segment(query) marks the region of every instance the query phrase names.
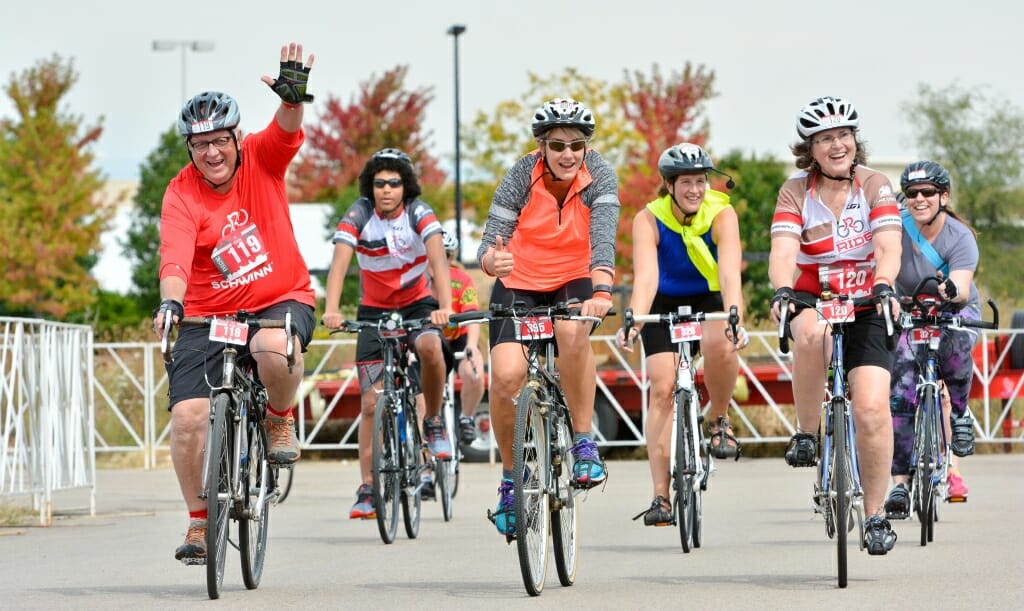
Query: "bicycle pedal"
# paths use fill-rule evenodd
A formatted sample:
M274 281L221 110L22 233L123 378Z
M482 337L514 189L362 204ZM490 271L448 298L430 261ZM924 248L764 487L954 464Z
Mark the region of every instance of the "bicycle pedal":
M968 499L967 500L967 496L946 496L946 502L951 503L966 503Z

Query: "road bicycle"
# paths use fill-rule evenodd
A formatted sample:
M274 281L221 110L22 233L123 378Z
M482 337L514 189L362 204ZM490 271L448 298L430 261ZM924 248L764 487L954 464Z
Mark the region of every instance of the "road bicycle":
M797 305L815 309L819 324L826 324L831 328L832 347L818 434L820 456L816 457L817 475L813 490L814 512L824 516L827 537L836 541L837 579L839 588L846 588L848 581L847 535L856 527L858 532L859 549L864 550L864 504L859 467L853 413L844 359L846 334L849 326L855 321L856 308L873 307L880 301L887 334L887 347L891 350L895 348L896 337L889 300L872 297L855 298L849 295L834 293L823 278L821 295L813 304L798 300L793 300ZM788 334L789 297L783 295L781 299L778 338L781 354L789 353Z
M264 423L268 399L266 390L256 375L252 353L240 354L238 346L246 346L252 329L283 328L286 332L286 359L290 372L295 362L292 318L289 311L284 320L259 319L241 309L234 317L184 317L177 322L180 327L208 327L210 343L224 343L221 386L211 387L209 422L205 447L201 498L207 501L206 565L208 594L211 599L219 598L223 578L228 543L240 551L243 580L248 590L257 588L261 580L266 554L269 512L271 506L280 495L279 481L282 470L289 471L292 466L271 464L267 457L269 442ZM172 316L165 316L161 349L166 363L172 362L172 347L169 339L172 325ZM229 519L237 522L237 544L229 540Z
M908 310L902 313L900 319L902 328L906 330L908 342L923 352L918 359L919 380L916 386L917 408L915 412L914 443L911 456L910 491L913 509L918 516L920 524L920 545L925 546L934 539L934 524L938 519L938 500L946 497L948 486L948 473L952 453L942 416L941 397L938 374L938 350L944 331L963 332L968 328L998 329L998 309L993 301L988 302L993 314L993 322L968 319L943 310L949 305L937 297L937 289L927 293L926 287L937 286L944 281L937 277L928 277L921 280L910 296L903 297L901 301ZM903 519L906 515L894 516Z
M735 344L738 340L739 309L732 305L729 312L693 313L690 306L680 306L677 312L637 315L629 307L624 314L623 337L628 338L635 323L661 323L669 325L671 342L678 344L678 360L673 398L673 424L670 451L670 476L673 483L673 525L678 524L682 549L685 554L702 545L702 492L707 490L708 480L714 469L713 461L701 424L703 420L699 390L695 384L692 366L691 343L700 341L702 337L701 321L727 321L729 325L729 336Z
M509 543L516 542L520 568L526 590L532 596L540 595L546 582L548 559L547 540L551 539L559 581L564 587L574 584L577 569L578 513L579 495L586 491L576 488L572 482L574 460L572 419L560 383L556 366L554 328L556 320L588 321L599 325L602 318L578 315L578 299L552 305L528 308L518 303L511 306L493 303L489 315L492 319L508 319L514 323L517 340L523 343L527 366L527 381L517 396L513 449L513 483L515 532L506 536Z

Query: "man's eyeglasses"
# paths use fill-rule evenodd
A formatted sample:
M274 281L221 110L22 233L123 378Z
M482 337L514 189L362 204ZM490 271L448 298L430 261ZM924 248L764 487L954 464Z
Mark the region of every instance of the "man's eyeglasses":
M916 189L910 188L905 191L905 194L908 200L916 199L918 195L922 195L926 198L930 198L940 192L938 189L931 187Z
M222 136L211 140L203 141L193 141L189 142L189 147L193 152L202 154L206 152L211 144L219 150L224 150L232 143L233 138L229 136Z
M566 147L570 148L573 152L577 152L583 149L586 145L587 140L583 139L568 142L559 140L545 140L545 142L550 149L555 152L560 152L565 151Z
M389 186L392 188L397 188L401 187L403 183L400 178L395 178L391 179L373 179L373 186L376 188L384 188L385 186Z
M849 141L853 136L853 132L849 130L843 130L833 135L832 134L823 136L813 139L813 144L822 144L829 148L836 140L843 141Z

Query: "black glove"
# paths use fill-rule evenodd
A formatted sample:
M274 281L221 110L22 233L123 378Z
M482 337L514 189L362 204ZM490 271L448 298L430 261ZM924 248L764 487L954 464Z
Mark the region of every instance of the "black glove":
M785 286L777 289L770 303L770 308L773 308L776 303L782 301L785 297L791 302L795 300L795 293L792 287Z
M951 301L955 299L958 295L958 290L957 286L951 279L947 278L943 283L944 290L946 295L946 300Z
M182 303L176 300L170 299L164 299L157 308L153 310L152 317L155 320L158 314L162 312L166 318L168 315L172 316L177 316L180 321L184 316L184 308Z
M287 61L280 64L280 73L275 82L271 87L285 103L295 105L305 102L312 102L315 96L305 93L311 68L304 66L300 61Z
M878 283L873 286L872 295L875 299L875 301L880 303L884 300L890 298L895 298L895 292L890 285L883 283Z

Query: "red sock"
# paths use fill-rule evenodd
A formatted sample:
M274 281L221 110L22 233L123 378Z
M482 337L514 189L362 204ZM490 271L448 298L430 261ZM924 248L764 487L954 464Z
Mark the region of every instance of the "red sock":
M267 412L277 417L282 418L290 417L292 412L291 407L287 408L284 412L280 412L276 410L268 403L267 408Z
M190 520L206 520L208 517L208 510L206 509L195 511L190 511L189 516Z

